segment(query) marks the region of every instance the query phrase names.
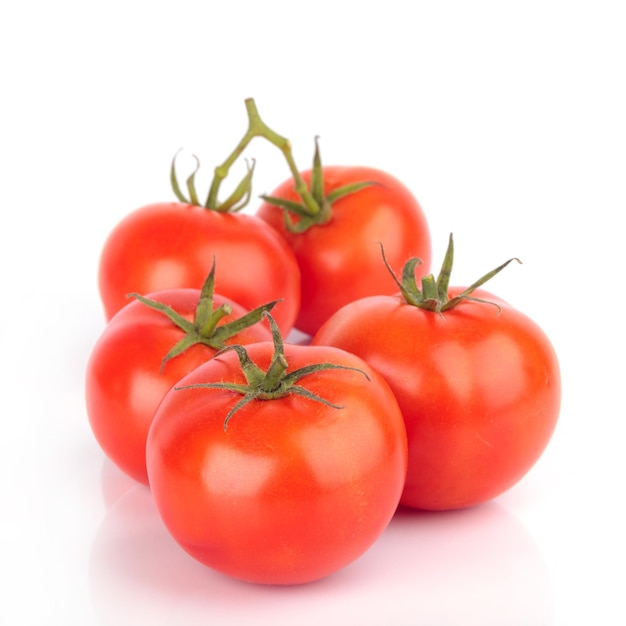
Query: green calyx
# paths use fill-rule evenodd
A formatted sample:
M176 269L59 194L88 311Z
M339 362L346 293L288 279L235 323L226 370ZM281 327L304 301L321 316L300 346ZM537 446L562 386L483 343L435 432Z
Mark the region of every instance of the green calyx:
M175 163L177 157L180 151L178 151L172 160L170 172L170 180L173 191L179 201L223 213L234 213L244 208L248 203L251 196L252 180L254 168L254 160L251 164L247 164L247 173L228 198L221 203L217 201L217 192L214 197L209 196L203 204L199 199L195 184L195 177L199 169L200 165L199 159L196 155L192 155L196 163L196 167L188 177L185 182L188 194L186 197L181 189L176 172Z
M375 183L367 181L347 185L336 189L327 195L324 194L324 188L323 171L319 149L318 137L315 137L315 150L311 175L311 187L310 192L313 202L313 208L310 202L296 202L272 196L260 196L263 200L282 209L284 213L285 226L288 231L294 233L301 233L316 225L322 225L330 221L332 214L332 204L340 198L357 192ZM292 214L297 216L298 220L294 221Z
M234 149L222 164L216 167L206 200L201 203L196 189L195 178L200 166L199 159L193 154L196 166L185 182L187 194L183 193L176 171L175 164L178 151L172 161L170 171L170 180L174 194L181 202L220 212L236 212L245 207L250 201L254 163L247 166L247 173L227 199L222 202L218 200L219 189L223 180L228 176L230 169L253 139L257 137L264 138L281 151L286 161L294 181L294 189L300 197L301 202L291 202L267 196L261 196L264 200L284 209L286 227L292 232L303 232L314 225L327 223L331 216L331 204L339 198L357 191L373 183L366 182L349 185L338 189L324 197L323 188L322 168L317 139L310 190L304 181L294 160L290 141L267 126L260 116L253 98L247 98L245 102L248 119L248 129ZM299 217L297 222L292 219L291 212Z
M176 343L165 356L162 361L161 370L169 360L181 354L195 344L202 344L219 351L225 348L225 342L229 339L245 329L261 321L264 314L272 309L280 300L276 300L263 305L230 322L219 325L220 320L232 312L232 307L226 303L214 309L215 259L211 270L202 287L193 322L190 321L166 304L149 299L136 293L131 293L128 297L133 297L148 306L164 314L178 327L184 332L185 336Z
M517 258L512 258L486 274L455 297L449 298L449 283L453 265L454 251L453 237L450 233L448 246L440 272L436 279L432 274L422 277L422 289L418 288L414 270L421 262L420 258L414 257L408 260L403 267L401 280L397 277L388 263L381 244L381 249L384 263L398 286L402 295L407 303L425 310L436 312L440 314L453 308L464 300L468 300L490 304L497 307L499 312L500 307L495 303L471 296L473 292L497 274L513 261L522 262Z
M227 346L216 355L228 350L234 350L237 354L247 384L240 384L224 382L212 383L201 383L174 388L180 390L195 388L208 388L228 390L243 396L228 413L225 418L224 425L225 432L232 416L245 405L254 400L275 400L291 394L295 394L336 409L344 408L326 400L297 383L305 376L324 370L334 369L353 370L361 373L370 381L366 373L360 369L333 363L315 363L287 373L288 363L284 353L284 344L279 328L270 314L266 311L263 315L268 319L271 327L274 347L274 351L268 370L264 371L251 360L245 347L238 345Z

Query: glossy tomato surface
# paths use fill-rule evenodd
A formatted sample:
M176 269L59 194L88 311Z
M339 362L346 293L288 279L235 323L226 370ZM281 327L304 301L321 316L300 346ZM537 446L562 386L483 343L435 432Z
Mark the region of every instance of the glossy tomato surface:
M186 334L165 315L136 300L132 300L111 319L93 348L86 369L86 404L89 421L98 443L109 458L122 470L137 481L147 484L145 448L148 431L158 405L168 390L181 378L194 368L212 357L217 351L209 346L197 344L162 365L163 360L170 350ZM192 322L201 290L193 289L172 289L149 294L150 298L168 305ZM226 342L248 343L269 340L272 334L266 324L255 324ZM232 313L221 319L219 326L247 313L243 307L215 293L213 301L215 308L227 302L232 308Z
M418 277L428 272L431 260L431 244L428 226L423 210L410 190L396 178L380 170L366 167L327 166L323 168L325 195L340 187L359 182L369 181L375 183L332 203L332 219L325 224L313 226L303 233L291 233L285 228L282 210L268 203L262 204L256 213L281 233L295 253L301 273L301 308L295 324L300 331L312 335L331 314L350 301L370 295L393 294L398 289L382 261L380 243L384 246L385 254L391 267L398 273L408 258L418 256L423 264L416 269ZM294 201L298 198L290 178L269 195ZM305 181L310 185L311 171L301 173Z
M285 336L292 327L299 309L300 299L300 276L295 257L282 238L263 221L253 216L240 213L221 213L193 205L172 202L148 205L129 214L111 232L102 250L99 268L99 287L107 320L128 302L127 294L134 292L144 294L171 288L201 288L215 258L217 267L215 283L216 292L233 300L249 310L278 299L284 299L273 309L273 315Z
M478 290L472 295L498 304L501 309L489 304L466 301L441 315L407 304L401 296L366 298L346 306L328 321L312 340L314 345L334 345L359 355L384 376L394 392L405 418L409 448L409 464L406 484L401 501L403 505L419 509L440 510L471 506L494 498L519 481L537 461L548 443L557 423L561 394L560 371L555 351L545 334L532 320L506 303L485 291ZM460 293L460 289L450 289L451 294Z
M379 537L394 514L403 487L407 460L406 435L402 416L391 390L381 377L359 358L334 348L286 345L285 352L290 371L313 363L330 362L360 368L370 376L369 382L361 372L349 370L326 370L304 376L298 384L341 408L334 408L296 394L269 400L254 399L235 413L224 430L225 416L242 397L234 392L208 388L174 389L167 393L156 414L147 442L147 462L151 489L161 517L174 538L193 557L213 569L244 581L268 584L299 584L323 578L358 558ZM214 381L245 382L235 353L228 351L201 366L180 381L177 387ZM272 355L272 342L248 345L250 358L265 371Z

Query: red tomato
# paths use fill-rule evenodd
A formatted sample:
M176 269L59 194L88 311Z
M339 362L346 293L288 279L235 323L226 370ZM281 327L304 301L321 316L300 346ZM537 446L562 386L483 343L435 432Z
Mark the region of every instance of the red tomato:
M296 318L300 301L300 276L295 257L282 238L263 221L253 216L240 213L225 213L190 204L172 202L148 205L131 213L116 226L107 239L101 256L99 270L99 286L107 320L128 302L127 294L133 292L144 294L171 288L201 288L215 257L217 261L216 292L251 310L272 300L283 299L274 309L274 316L284 334L288 333Z
M122 470L137 481L147 484L145 447L148 431L156 409L165 394L177 381L194 368L212 357L217 350L201 343L193 345L177 356L163 362L169 351L187 334L161 312L134 299L113 317L94 346L86 370L86 400L87 412L94 435L107 456ZM167 304L189 321L193 321L201 292L197 289L171 289L150 294L149 298ZM272 336L266 325L256 324L225 341L245 343L267 340ZM219 321L218 327L241 317L247 311L235 303L217 294L212 299L216 308L228 302L233 311Z
M388 386L381 377L358 357L333 348L287 345L284 352L291 371L326 362L363 370L324 370L302 376L299 386L338 406L332 407L295 392L275 399L251 399L234 413L225 428L225 418L242 397L238 393L216 388L181 388L211 382L247 384L236 353L227 351L194 370L167 393L154 418L147 442L147 465L152 492L161 517L175 540L193 557L213 569L245 581L269 584L298 584L322 578L355 560L378 538L394 514L403 487L406 470L406 435L400 410ZM265 372L272 357L273 343L265 342L246 346L250 359Z
M360 356L384 376L395 394L405 419L409 449L408 475L401 501L403 505L420 509L441 510L471 506L494 498L518 482L536 462L549 442L557 421L560 404L560 374L556 355L546 335L531 319L486 291L476 290L471 296L496 303L500 308L486 303L466 300L441 314L408 304L401 295L369 297L347 305L327 321L312 340L313 345L337 346ZM460 293L460 288L450 288L450 298Z
M328 317L346 303L365 296L383 294L392 294L398 290L381 261L379 244L383 243L390 265L397 271L411 255L422 259L420 273L427 273L430 265L431 247L429 231L425 216L418 202L408 188L389 174L372 168L356 167L326 166L323 170L324 196L343 186L369 181L375 183L358 191L340 198L332 203L331 218L327 223L313 226L302 233L292 233L286 228L282 209L266 202L261 205L257 214L281 233L295 253L301 273L301 307L295 325L301 331L312 335ZM294 181L290 178L278 187L271 196L298 202L299 197L294 190ZM312 170L302 172L302 178L310 187Z

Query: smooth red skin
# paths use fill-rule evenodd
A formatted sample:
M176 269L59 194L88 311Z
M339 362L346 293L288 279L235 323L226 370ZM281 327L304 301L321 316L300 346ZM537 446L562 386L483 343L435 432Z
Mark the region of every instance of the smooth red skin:
M339 187L356 182L373 181L377 183L339 200L332 204L332 219L324 225L313 227L301 234L292 234L285 229L283 212L275 206L263 203L256 213L281 233L295 253L301 274L301 306L295 325L300 330L311 335L338 309L352 300L372 295L396 293L397 288L383 262L380 246L382 242L390 266L399 274L405 262L411 257L419 257L423 262L417 269L418 276L428 273L431 260L431 243L428 225L419 203L407 187L391 175L377 169L362 167L326 166L324 170L324 189L326 194ZM269 195L292 200L299 199L293 188L293 179L288 179ZM310 183L311 171L301 173L306 182Z
M501 313L492 305L467 301L440 315L406 304L400 296L367 298L346 306L328 321L312 340L312 345L333 345L357 354L383 375L394 392L406 421L409 450L407 481L401 500L402 505L418 509L443 510L472 506L494 498L518 482L538 460L552 436L559 414L561 391L559 366L553 347L544 333L533 321L503 301L484 291L476 291L473 295L499 304Z
M86 406L91 427L99 444L108 457L124 472L139 482L148 484L145 456L145 448L148 431L158 405L167 391L182 377L215 354L216 350L206 345L195 345L167 362L161 371L162 359L185 334L164 315L134 299L113 317L95 344L86 368ZM201 291L194 289L172 289L149 294L150 298L167 304L192 321ZM267 325L255 324L232 338L227 343L247 343L270 340L271 334ZM227 302L232 306L232 313L221 320L220 325L245 314L245 308L215 293L214 298L215 308Z
M362 368L372 379L368 382L362 373L345 370L328 370L303 377L300 385L345 408L335 409L294 394L280 399L252 401L232 416L225 433L224 418L241 396L232 392L204 388L169 391L157 411L147 442L147 463L152 492L161 517L175 540L192 556L209 567L240 580L264 584L301 584L325 577L355 560L373 544L393 517L403 487L407 463L406 431L396 400L384 380L359 358L333 348L285 345L285 352L291 370L308 364L327 361ZM240 383L244 380L235 354L229 351L196 369L176 386L224 380ZM252 360L266 370L273 348L271 342L247 346Z
M294 255L281 237L263 221L254 216L240 213L220 213L197 206L173 202L148 205L129 214L111 232L102 250L99 268L99 287L107 320L128 303L127 293L144 294L171 288L201 288L216 258L215 291L250 310L277 299L284 299L271 311L284 336L293 327L300 305L300 275Z

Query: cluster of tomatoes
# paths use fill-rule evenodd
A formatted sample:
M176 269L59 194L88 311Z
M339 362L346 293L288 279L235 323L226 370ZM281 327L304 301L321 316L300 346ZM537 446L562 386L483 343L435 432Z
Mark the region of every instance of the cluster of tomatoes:
M453 255L452 236L438 277L430 273L430 235L424 212L409 189L390 174L371 168L322 166L317 145L312 169L300 172L294 164L289 142L263 124L252 98L246 101L250 129L223 165L217 168L206 203L198 201L193 174L187 179L187 194L182 192L172 163L172 185L179 202L152 204L129 214L111 233L100 256L99 286L108 322L91 355L86 372L86 404L91 427L102 449L120 469L150 488L165 526L184 549L207 566L241 580L270 584L295 584L319 579L353 562L375 542L400 506L433 511L472 506L493 498L515 484L538 460L556 427L561 396L558 360L548 338L533 321L481 287L513 258L465 288L449 286ZM249 201L253 165L227 201L218 202L219 188L231 166L254 137L264 137L283 152L293 176L265 198L254 214L238 211Z

